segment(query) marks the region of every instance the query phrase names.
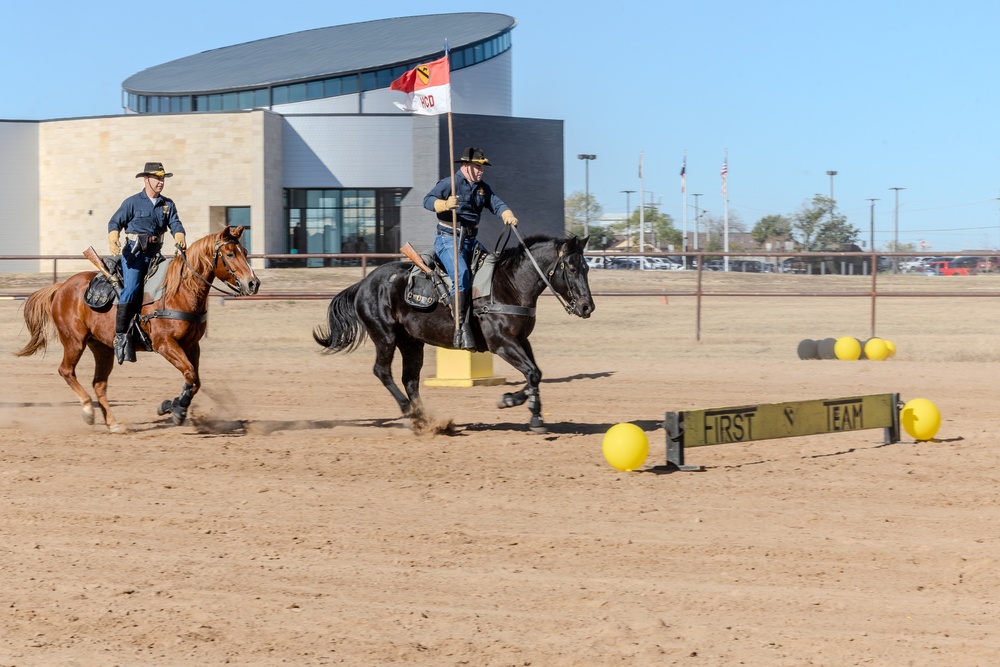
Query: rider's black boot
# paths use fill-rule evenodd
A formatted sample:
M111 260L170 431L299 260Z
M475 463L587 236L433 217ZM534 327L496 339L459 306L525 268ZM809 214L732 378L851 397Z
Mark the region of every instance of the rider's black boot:
M130 303L124 303L119 302L116 319L114 350L116 361L120 366L129 356L129 361L135 361L134 350L129 340L128 330L132 317L132 307Z
M459 291L458 296L459 324L459 329L455 331L453 346L456 349L469 350L476 350L475 340L471 326L471 314L469 311L470 300L466 291Z

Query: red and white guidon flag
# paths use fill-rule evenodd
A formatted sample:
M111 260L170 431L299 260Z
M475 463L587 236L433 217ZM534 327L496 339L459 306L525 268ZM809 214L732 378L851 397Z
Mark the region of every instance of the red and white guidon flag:
M450 67L447 54L440 59L417 67L408 71L391 83L390 90L397 90L407 94L406 104L394 103L400 109L420 115L437 115L451 112L450 79Z

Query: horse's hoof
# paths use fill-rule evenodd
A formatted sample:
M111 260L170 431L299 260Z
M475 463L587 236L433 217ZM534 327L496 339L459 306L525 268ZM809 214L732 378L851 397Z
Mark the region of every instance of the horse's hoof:
M85 424L89 425L93 425L95 422L95 416L92 407L90 410L84 409L82 413L82 418Z
M497 403L497 408L502 409L508 408L515 407L516 402L512 394L507 393L500 398Z
M174 425L179 426L183 424L186 418L186 413L183 414L178 412L172 413L172 421Z
M113 426L109 427L109 431L116 434L123 433L127 433L127 427L122 424L116 424Z
M157 415L162 416L171 412L172 412L172 401L168 399L163 401L157 408Z
M546 434L549 432L547 426L543 424L537 426L529 425L529 429L533 432L539 434Z

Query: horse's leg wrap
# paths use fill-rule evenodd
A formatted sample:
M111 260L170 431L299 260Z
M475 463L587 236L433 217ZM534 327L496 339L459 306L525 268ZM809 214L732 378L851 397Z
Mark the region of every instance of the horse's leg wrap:
M526 388L513 393L504 393L500 399L498 400L497 407L501 409L515 407L523 404L527 398Z
M525 389L527 396L527 402L531 415L529 423L529 429L537 433L548 432L544 425L544 421L541 415L541 403L539 390L537 386L530 386Z
M186 417L187 411L193 397L193 385L185 383L179 396L174 399L171 406L172 420L177 425L181 425L184 421Z

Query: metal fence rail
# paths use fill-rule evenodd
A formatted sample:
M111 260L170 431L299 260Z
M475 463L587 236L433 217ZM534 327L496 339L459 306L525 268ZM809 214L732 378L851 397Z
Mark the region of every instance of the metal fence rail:
M697 268L685 271L686 275L695 274L695 287L687 290L630 290L594 291L592 295L602 297L690 297L696 300L695 337L701 340L701 318L703 299L715 297L809 297L864 298L870 299L870 322L871 336L875 335L878 298L956 298L985 297L1000 298L1000 290L931 290L909 291L879 290L879 272L846 274L838 272L826 275L867 275L870 279L869 289L840 291L822 290L770 291L752 290L706 289L703 283L704 274L712 273L703 269L705 257L773 257L777 259L793 258L807 260L814 258L832 261L843 259L842 270L849 258L855 260L850 266L858 266L857 258L868 259L866 266L878 266L878 257L891 257L895 268L900 258L926 256L926 253L812 252L791 253L703 252L679 253L649 252L628 254L633 257L682 257L695 259ZM401 253L327 253L323 254L250 254L250 258L266 262L279 272L284 262L293 261L297 263L312 259L336 262L342 266L356 262L360 280L367 274L370 261L376 261L405 259ZM227 300L251 301L258 300L297 300L332 299L339 291L288 291L284 292L266 292L251 296L226 296ZM82 257L74 255L0 255L0 261L52 261L51 283L59 282L58 262L63 261L79 262ZM11 274L0 273L0 299L24 299L34 290L17 290L3 277ZM586 255L599 257L614 256L614 253L594 252ZM960 253L944 253L955 256Z

